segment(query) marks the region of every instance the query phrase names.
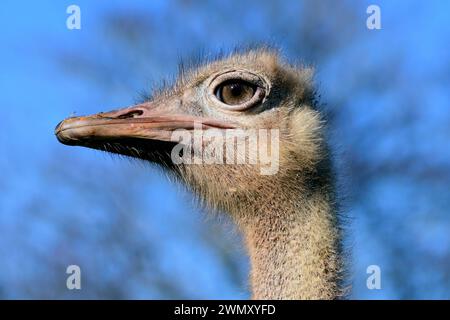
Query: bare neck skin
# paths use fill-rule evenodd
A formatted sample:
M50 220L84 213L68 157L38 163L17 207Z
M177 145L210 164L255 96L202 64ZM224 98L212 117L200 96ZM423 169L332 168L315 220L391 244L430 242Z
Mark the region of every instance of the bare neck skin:
M339 299L340 293L338 282L341 266L339 251L339 230L336 225L335 216L327 196L318 192L301 201L294 201L295 197L270 201L260 207L261 211L249 218L241 224L250 258L251 266L251 272L250 279L253 299Z

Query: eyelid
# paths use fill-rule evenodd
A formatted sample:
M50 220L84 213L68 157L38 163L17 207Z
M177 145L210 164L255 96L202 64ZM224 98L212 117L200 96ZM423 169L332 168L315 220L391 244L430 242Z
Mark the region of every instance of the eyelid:
M259 76L253 73L248 71L236 70L229 70L229 71L217 75L212 78L209 83L209 86L216 87L221 83L230 80L237 79L254 84L252 85L263 87L261 88L266 89L266 83Z
M213 101L215 103L219 103L221 108L232 111L243 111L251 108L264 101L264 98L268 95L269 89L266 81L261 77L253 73L248 71L239 70L230 70L228 71L217 75L213 77L210 81L208 85L209 94L208 95ZM230 80L238 80L250 83L251 85L255 86L255 91L253 96L250 100L239 105L229 105L220 101L215 95L218 86Z

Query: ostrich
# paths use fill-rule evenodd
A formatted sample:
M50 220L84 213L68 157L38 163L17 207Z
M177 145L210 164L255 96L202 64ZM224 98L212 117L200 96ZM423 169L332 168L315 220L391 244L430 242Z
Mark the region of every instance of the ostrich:
M341 245L341 231L335 203L335 194L329 153L324 136L324 123L316 105L315 91L312 82L312 72L310 68L290 65L282 59L277 51L266 49L254 49L244 52L237 52L182 72L172 86L164 88L142 103L122 109L88 116L67 118L55 128L56 138L63 144L87 147L138 158L158 164L188 186L208 209L228 213L242 233L251 264L250 285L253 299L337 299L343 296L342 282L343 264ZM261 163L217 163L204 161L187 163L173 162L173 149L177 145L172 136L180 129L184 132L204 132L243 129L276 129L278 134L277 157L278 170L273 174L261 174ZM193 144L180 152L196 154L198 145ZM210 143L223 144L232 151L240 146L229 147L224 141ZM245 154L246 158L254 150L249 147ZM269 139L258 139L269 144Z

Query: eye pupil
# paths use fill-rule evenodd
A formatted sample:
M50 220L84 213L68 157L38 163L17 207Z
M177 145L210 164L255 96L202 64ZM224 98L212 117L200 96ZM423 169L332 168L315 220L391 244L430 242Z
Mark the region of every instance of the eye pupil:
M241 84L235 83L230 85L230 91L233 96L237 97L241 95L243 90L243 89Z

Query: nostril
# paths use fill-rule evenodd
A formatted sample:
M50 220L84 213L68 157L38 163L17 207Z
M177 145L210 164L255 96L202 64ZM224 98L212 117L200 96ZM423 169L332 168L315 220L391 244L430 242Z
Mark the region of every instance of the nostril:
M144 113L143 110L132 110L124 114L118 116L117 118L120 119L125 119L138 117L142 115Z

